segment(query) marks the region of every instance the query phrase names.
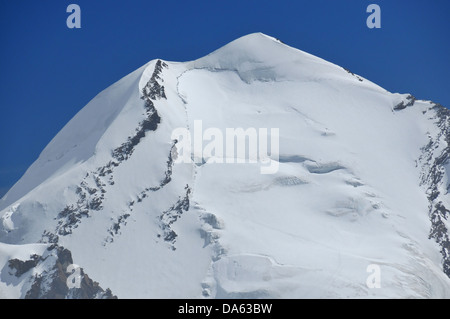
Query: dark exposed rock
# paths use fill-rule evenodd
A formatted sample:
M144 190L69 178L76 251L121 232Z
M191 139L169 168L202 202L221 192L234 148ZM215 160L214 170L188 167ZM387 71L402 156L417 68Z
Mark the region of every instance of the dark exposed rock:
M67 267L73 263L72 257L70 251L56 245L52 250L56 250L57 259L52 269L36 277L31 288L27 293L25 297L27 299L72 299L115 298L109 289L103 290L98 283L93 281L84 273L83 269L80 269L81 282L80 283L80 288L69 288L67 284L67 279L71 275L67 273Z
M402 101L393 108L393 109L397 111L400 110L407 108L405 107L413 106L416 100L415 96L409 95L406 97L406 101Z
M39 256L34 254L34 255L30 256L29 260L24 261L17 259L13 259L9 260L8 264L9 268L15 270L14 276L15 274L16 278L21 276L27 272L32 268L36 266L39 261Z
M450 242L449 231L446 226L444 221L448 218L450 211L443 203L440 196L447 195L441 193L440 189L448 189L448 185L443 185L447 179L445 178L446 173L445 166L449 163L450 155L450 111L437 103L431 109L435 111L436 117L436 124L439 129L438 135L434 137L430 137L430 141L426 146L422 148L422 154L420 158L422 165L421 185L426 185L429 204L429 215L431 223L431 229L428 237L435 240L441 248L441 253L443 257L443 271L450 278ZM446 145L438 154L434 154L441 144Z
M94 197L89 203L88 205L89 209L94 210L100 210L101 208L102 200L98 197Z
M26 274L33 269L36 269L34 274L32 273L28 275L30 279L23 280L31 280L31 286L24 294L24 299L91 299L95 298L106 299L116 298L109 289L103 290L98 283L89 278L84 272L82 268L79 268L79 285L70 288L68 284L68 279L72 274L68 272L68 267L73 264L72 256L70 251L53 243L42 256L36 255L32 255L29 260L24 261L17 259L13 259L9 260L8 265L10 269L15 271L14 276L20 277Z
M163 187L168 184L171 180L173 164L173 152L176 147L177 140L174 140L168 156L167 166L167 170L165 172L165 176L163 180L161 181L160 186L161 187Z
M159 60L156 63L154 71L150 79L142 91L142 98L145 102L146 118L140 122L135 134L129 137L127 141L113 151L112 155L119 163L129 158L132 154L135 148L145 136L146 132L156 130L161 119L154 105L153 101L163 98L166 99L164 86L159 83L158 80L162 80L160 76L163 67L167 67L167 64Z
M348 69L344 67L342 67L346 72L354 76L356 75Z
M168 65L160 60L158 60L155 65L155 68L153 73L149 81L143 89L143 99L147 101L150 100L154 100L162 98L166 99L165 91L164 86L160 85L157 80L162 80L160 76L161 73L163 68L167 68L169 66Z
M206 223L210 225L213 229L221 229L223 228L223 224L221 220L218 219L216 215L210 213L206 213L202 215L202 220Z
M59 236L53 233L48 231L49 230L45 230L40 241L42 243L50 243L54 244L58 243L59 239Z
M363 82L363 79L357 75L352 72L348 69L344 67L342 67L346 72L357 78L358 81Z
M177 221L181 216L184 212L188 211L190 203L189 198L191 190L188 184L185 188L186 192L184 197L180 197L175 204L171 206L168 210L164 211L159 217L160 227L163 233L158 235L158 238L162 237L165 241L170 243L173 250L175 250L174 244L176 239L178 235L176 233L170 226Z
M112 225L109 231L110 235L113 236L118 234L121 227L121 226L126 225L126 221L129 216L130 218L130 214L124 214L120 216L119 216L118 220Z

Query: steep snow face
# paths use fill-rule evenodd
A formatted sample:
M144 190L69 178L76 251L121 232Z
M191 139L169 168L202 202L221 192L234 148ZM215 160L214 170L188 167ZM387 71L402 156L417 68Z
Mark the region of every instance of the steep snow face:
M137 106L141 105L138 83L142 73L146 66L144 66L125 77L107 89L100 93L83 108L52 140L42 152L39 157L27 171L24 175L0 201L0 209L3 209L25 195L30 191L43 183L52 176L57 177L63 174L72 168L88 160L96 154L96 147L105 143L116 143L126 137L127 132L124 128L133 124L137 121L139 115ZM107 130L111 133L108 140L101 139ZM123 129L116 130L117 125Z
M393 94L347 70L284 44L274 38L258 33L240 38L199 60L183 63L152 61L102 92L77 114L46 148L38 159L2 201L0 217L0 268L0 297L24 297L29 286L11 285L9 246L18 244L22 253L33 257L36 247L52 245L61 251L67 250L86 273L108 290L106 296L131 297L217 298L382 297L450 297L447 211L447 171L449 119L444 108L428 101L420 101L407 94ZM263 163L221 164L203 160L179 164L181 141L172 134L176 128L185 128L195 137L199 120L203 129L214 128L225 134L226 128L279 128L279 151L270 155L278 168L274 174L260 174ZM380 288L370 288L367 282L374 265L378 269ZM46 273L36 272L35 278L48 277Z

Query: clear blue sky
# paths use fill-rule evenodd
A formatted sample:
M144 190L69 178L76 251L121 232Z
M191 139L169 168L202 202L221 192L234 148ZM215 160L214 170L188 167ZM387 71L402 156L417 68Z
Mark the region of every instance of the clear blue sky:
M262 32L275 37L290 45L345 67L393 92L410 93L421 99L429 99L450 107L450 0L300 0L284 1L244 0L210 1L132 0L123 1L89 0L24 0L18 1L0 0L0 196L17 181L58 131L95 95L119 79L152 59L159 58L175 61L185 61L198 58L243 35L255 32ZM366 25L366 8L371 2L381 6L382 29L368 29ZM81 7L81 29L68 29L66 25L66 8L73 2Z

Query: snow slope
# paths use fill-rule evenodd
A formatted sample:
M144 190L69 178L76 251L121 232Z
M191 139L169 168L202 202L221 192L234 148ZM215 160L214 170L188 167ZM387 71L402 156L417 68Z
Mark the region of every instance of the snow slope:
M102 92L80 111L49 144L23 177L0 202L0 297L25 298L27 286L14 286L8 276L8 261L14 258L25 260L40 246L64 247L89 276L120 298L444 298L450 297L449 241L447 219L447 166L450 116L442 106L404 94L390 93L373 83L338 66L288 46L271 37L258 33L240 38L199 60L182 63L153 60ZM178 163L180 141L172 138L174 128L186 128L195 136L195 122L202 119L203 128L217 128L224 132L229 128L279 128L279 153L270 155L279 167L275 174L261 174L261 163L223 164L207 162ZM366 284L368 265L379 265L381 288L369 288ZM45 276L44 272L34 271L29 280ZM21 252L19 258L11 253L11 246Z

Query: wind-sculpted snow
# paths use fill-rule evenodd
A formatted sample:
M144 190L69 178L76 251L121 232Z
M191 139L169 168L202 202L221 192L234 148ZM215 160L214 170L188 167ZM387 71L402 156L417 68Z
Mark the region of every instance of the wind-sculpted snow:
M240 38L200 59L182 63L153 60L102 92L70 121L0 204L0 298L205 298L450 298L449 175L450 112L443 107L408 94L390 93L359 75L262 34L256 33ZM203 136L203 132L221 132L223 138L227 129L275 132L269 142L279 144L266 154L278 169L270 174L261 174L262 161L207 161L195 141L199 122L202 128L200 136L205 147L225 148L227 142L215 136ZM81 290L73 290L64 282L70 274L67 266L74 261L84 270ZM185 154L178 146L188 141L172 133L181 131L192 138L192 151Z

